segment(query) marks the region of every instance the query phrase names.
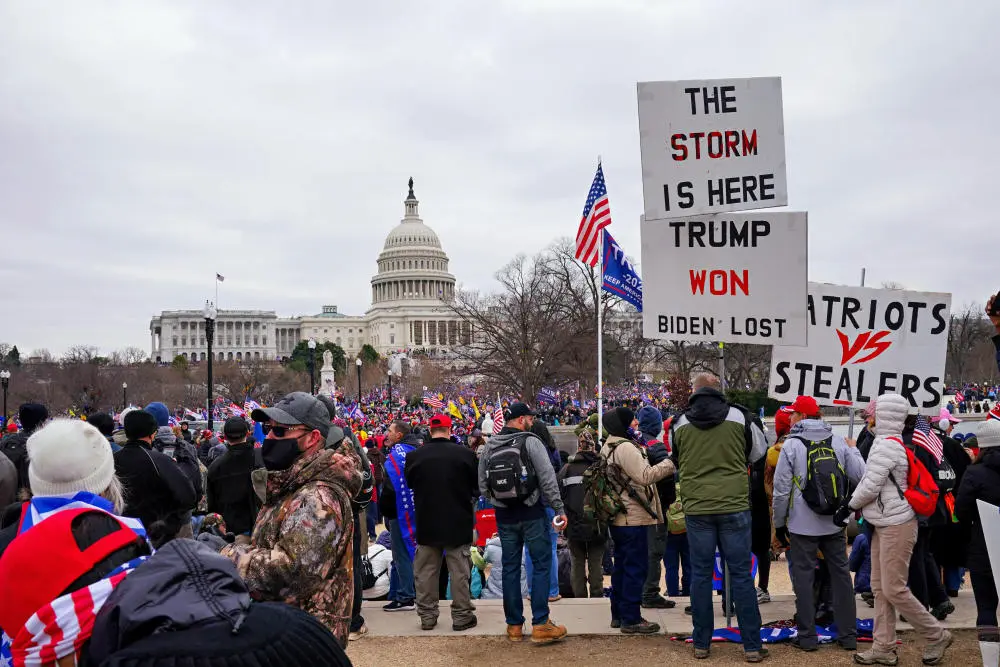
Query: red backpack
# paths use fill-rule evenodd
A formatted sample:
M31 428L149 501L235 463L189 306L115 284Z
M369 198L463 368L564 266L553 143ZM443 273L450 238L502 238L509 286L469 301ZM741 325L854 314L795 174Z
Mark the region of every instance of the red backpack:
M934 514L938 503L940 492L937 484L933 476L927 468L915 455L912 449L905 446L900 438L888 438L902 445L906 452L908 463L908 472L907 476L908 488L905 492L901 490L891 472L889 476L899 492L901 498L905 498L917 515L921 517L928 517Z

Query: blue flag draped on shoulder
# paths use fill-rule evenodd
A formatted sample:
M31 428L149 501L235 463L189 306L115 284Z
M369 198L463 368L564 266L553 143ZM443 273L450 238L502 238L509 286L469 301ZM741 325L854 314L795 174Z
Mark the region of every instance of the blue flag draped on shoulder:
M603 274L602 289L607 292L630 303L642 313L642 280L638 273L627 259L624 252L606 229L603 231L604 241L602 270Z

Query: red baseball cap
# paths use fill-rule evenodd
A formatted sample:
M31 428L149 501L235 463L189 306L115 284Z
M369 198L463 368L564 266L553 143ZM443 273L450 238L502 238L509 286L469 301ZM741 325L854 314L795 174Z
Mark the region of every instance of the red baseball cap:
M820 414L820 410L816 400L810 396L799 395L789 407L793 411L801 414L806 417L818 417Z
M787 435L790 430L790 417L793 411L789 406L782 406L776 413L774 419L774 427L777 438L786 435Z
M452 428L452 421L449 415L439 414L431 417L428 425L432 428Z

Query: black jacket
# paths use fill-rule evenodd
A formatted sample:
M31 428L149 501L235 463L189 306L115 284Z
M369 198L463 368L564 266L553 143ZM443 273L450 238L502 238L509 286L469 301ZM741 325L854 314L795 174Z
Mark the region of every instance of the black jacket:
M237 535L252 532L261 504L253 489L250 471L263 467L260 452L248 442L229 446L226 452L212 463L207 472L207 508L209 512L216 512L222 515L228 531Z
M596 522L588 521L584 514L584 496L583 475L586 470L599 460L599 456L596 452L588 451L579 451L570 457L569 461L559 472L557 477L567 519L565 534L568 539L573 541L602 542L606 541L606 528L599 527Z
M474 522L473 504L480 494L478 482L478 465L474 452L447 439L436 438L427 441L422 447L407 455L404 475L408 485L413 492L417 526L416 533L416 544L445 548L471 544Z
M5 436L0 442L0 452L6 455L15 466L18 472L18 489L24 489L29 488L28 471L28 465L29 463L26 448L26 443L28 438L31 434L22 431Z
M383 482L377 497L378 506L380 514L387 519L394 520L398 518L397 506L395 489L392 484L387 473L385 473L385 466L389 465L388 458L393 446L385 445L384 453L383 474ZM412 433L403 437L401 443L407 444L419 449L422 445L423 441L419 435ZM413 451L407 458L412 455Z
M665 512L670 505L676 501L676 481L674 475L670 475L656 483L656 487L660 499L661 505ZM649 463L651 466L669 458L669 453L661 438L647 446L647 452ZM646 434L642 434L643 439L648 442L652 438Z
M196 505L204 493L202 476L196 449L194 445L186 442L183 438L178 439L169 427L160 427L151 445L152 449L164 453L165 448L173 448L172 458L191 483L195 491L196 497Z
M864 426L858 436L856 445L859 452L867 463L869 453L874 442L874 435L871 430Z
M333 667L351 664L331 632L310 615L296 608L280 603L252 603L246 586L232 562L194 540L178 539L168 543L118 585L102 608L95 622L83 665L108 667L164 666L215 667L246 665L257 667L299 667L303 665Z
M968 466L958 489L956 500L956 514L961 522L971 527L971 537L967 552L967 565L970 569L985 572L991 571L991 566L976 501L981 500L991 504L1000 506L1000 449L987 448L982 450L978 461Z
M251 606L250 594L234 563L201 543L190 539L175 539L166 544L117 586L103 607L95 623L88 650L89 664L98 664L117 651L148 636L163 632L173 633L207 623L222 622L230 633L243 624Z
M174 460L141 441L129 441L114 456L116 474L124 485L126 505L124 515L139 518L148 530L152 523L178 513L188 512L195 508L198 498L191 482Z

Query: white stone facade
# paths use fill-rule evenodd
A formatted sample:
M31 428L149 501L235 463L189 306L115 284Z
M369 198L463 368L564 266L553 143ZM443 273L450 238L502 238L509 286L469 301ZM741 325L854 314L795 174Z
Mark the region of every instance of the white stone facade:
M383 355L421 350L433 355L469 342L473 329L452 312L446 302L455 296L455 277L448 272L449 261L437 234L420 219L412 179L404 206L404 217L386 238L382 252L377 257L377 273L371 278L372 305L364 316L349 316L339 313L336 306L323 306L322 312L314 316L278 318L274 311L219 311L213 353L216 360L279 359L289 356L299 341L313 339L320 343L330 341L342 346L349 359L357 356L366 343ZM204 320L201 311L187 311L166 311L151 319L152 360L167 363L179 355L200 362L208 357L204 338Z

